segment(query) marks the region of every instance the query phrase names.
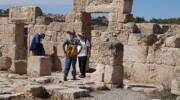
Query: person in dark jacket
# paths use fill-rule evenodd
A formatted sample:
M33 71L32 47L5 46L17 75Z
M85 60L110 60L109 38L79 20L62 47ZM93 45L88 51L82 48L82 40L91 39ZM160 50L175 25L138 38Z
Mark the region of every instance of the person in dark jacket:
M43 33L39 33L35 34L35 35L32 40L30 48L30 51L32 51L32 54L35 56L41 56L45 55L45 51L42 43L41 44L41 40L45 38L45 34Z

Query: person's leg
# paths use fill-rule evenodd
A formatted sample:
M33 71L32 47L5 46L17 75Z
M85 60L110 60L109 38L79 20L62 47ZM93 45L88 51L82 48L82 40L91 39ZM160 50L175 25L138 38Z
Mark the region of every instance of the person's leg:
M82 59L82 73L83 77L86 77L86 68L87 56L84 56Z
M64 81L67 81L67 77L70 69L71 62L71 58L70 57L66 57L65 63L64 74Z
M82 76L82 57L78 57L79 65L80 73Z
M32 55L34 56L38 56L38 50L32 50Z
M72 69L73 67L72 72L73 80L76 80L76 64L77 58L72 58Z

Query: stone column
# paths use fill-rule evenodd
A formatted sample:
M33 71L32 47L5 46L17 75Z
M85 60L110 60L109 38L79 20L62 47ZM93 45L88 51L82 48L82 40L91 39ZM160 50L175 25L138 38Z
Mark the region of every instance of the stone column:
M96 75L93 77L92 75L92 79L96 82L104 82L107 87L109 88L118 87L122 87L123 85L123 74L124 76L122 63L123 55L123 45L121 43L117 43L109 42L110 43L105 42L100 44L98 48L98 54L97 52L98 58L93 58L96 59L96 65L97 63L96 71L94 75Z

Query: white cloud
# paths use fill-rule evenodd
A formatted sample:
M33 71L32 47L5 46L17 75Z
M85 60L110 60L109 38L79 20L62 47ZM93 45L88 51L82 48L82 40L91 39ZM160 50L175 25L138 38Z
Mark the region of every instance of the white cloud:
M24 5L57 5L55 6L60 5L71 5L73 1L74 0L0 0L0 5L7 5L11 6Z

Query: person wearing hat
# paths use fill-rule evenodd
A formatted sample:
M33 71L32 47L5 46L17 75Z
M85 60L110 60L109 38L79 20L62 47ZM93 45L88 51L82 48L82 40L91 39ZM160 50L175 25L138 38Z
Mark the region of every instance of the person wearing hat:
M43 33L39 33L35 34L32 40L30 47L30 51L32 51L33 56L41 56L45 55L45 51L43 47L43 44L41 43L42 39L46 38L45 37L45 34Z
M78 47L78 50L81 52L78 54L79 67L81 75L78 77L82 78L86 77L86 66L88 55L90 52L90 43L88 39L86 37L84 33L80 34L78 34L79 38L80 38L80 42L82 46L81 51L80 51L80 47Z
M63 50L66 55L64 72L64 81L67 81L67 77L70 69L71 64L72 66L72 72L73 80L76 80L76 66L77 56L81 50L81 45L79 40L77 39L76 38L76 33L74 32L68 31L67 33L69 37L67 38L69 39L66 39L63 45ZM80 51L78 52L77 48L79 44L80 48Z

